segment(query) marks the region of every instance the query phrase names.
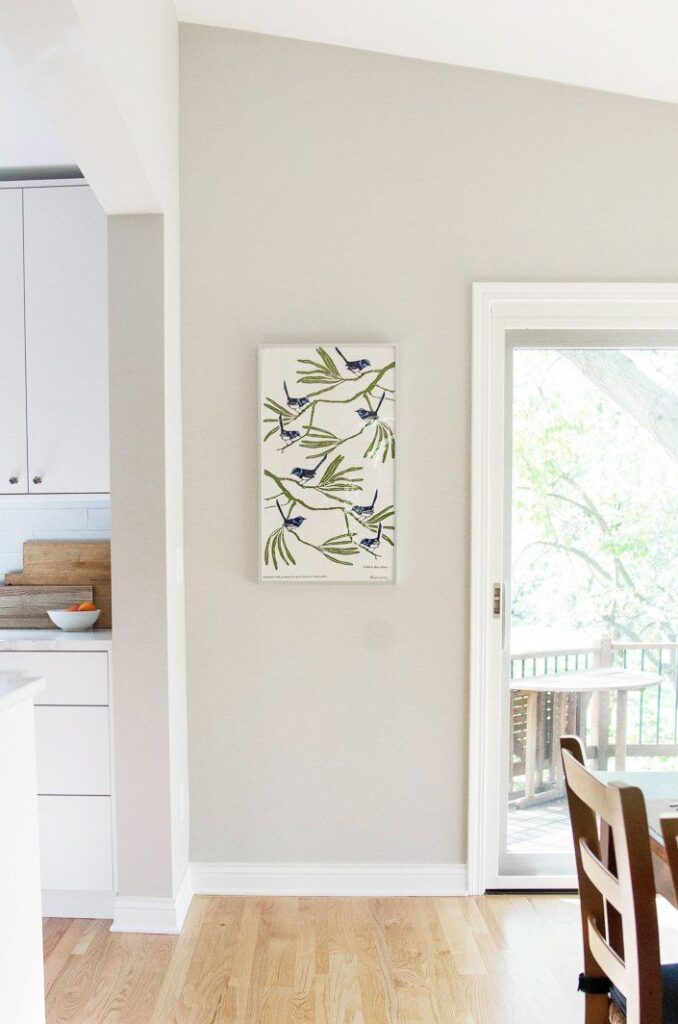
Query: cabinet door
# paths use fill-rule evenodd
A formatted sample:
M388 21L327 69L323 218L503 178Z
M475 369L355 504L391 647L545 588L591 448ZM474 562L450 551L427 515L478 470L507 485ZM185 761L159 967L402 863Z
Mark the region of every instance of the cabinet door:
M27 493L25 350L24 333L22 191L18 189L0 190L0 378L2 384L2 399L0 403L0 494Z
M68 186L24 189L26 349L29 492L34 493L109 492L108 346L107 339L107 240L106 217L89 186Z
M35 717L38 795L111 795L110 774L109 710L103 707L41 706L35 708Z
M36 705L76 705L105 706L109 704L108 683L108 658L105 652L46 651L8 652L0 650L0 670L22 672L28 675L42 677L46 680L46 689L36 695Z
M113 888L111 797L43 796L38 798L42 889L50 890L109 890Z

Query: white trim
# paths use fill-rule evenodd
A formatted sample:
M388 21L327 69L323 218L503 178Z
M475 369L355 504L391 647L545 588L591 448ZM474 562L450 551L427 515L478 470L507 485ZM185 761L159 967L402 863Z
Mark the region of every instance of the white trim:
M302 896L433 896L466 895L466 868L464 864L436 863L411 864L391 863L194 863L192 867L193 893L206 895L271 896L289 895Z
M114 895L113 891L94 890L90 891L68 890L50 890L42 889L42 917L109 919L113 916L114 908Z
M77 187L88 186L89 183L82 177L67 177L52 179L48 178L42 179L15 179L4 181L0 181L0 189L8 189L54 187Z
M537 877L540 889L563 891L576 891L578 887L576 875L557 875L541 875ZM535 889L535 875L503 875L498 878L496 889L502 892L507 891L522 891Z
M169 934L180 934L193 895L190 866L187 866L177 891L176 897L145 897L123 898L119 897L115 900L114 917L110 931L115 932Z
M473 285L472 478L471 604L469 728L468 885L470 894L479 894L498 883L495 836L499 804L501 737L494 712L501 675L501 622L492 616L491 589L493 582L503 582L504 575L500 518L503 502L503 415L505 330L509 328L663 328L678 328L678 283L527 283L487 282Z
M187 864L180 882L175 896L175 900L177 931L180 932L182 928L192 901L193 894L192 871L191 865Z
M485 721L486 701L485 688L489 617L484 612L487 598L486 581L489 577L488 549L484 539L488 536L489 448L491 407L489 382L491 366L491 307L487 293L480 285L473 286L472 392L472 459L470 600L471 610L469 723L468 860L468 891L475 896L484 890L484 875L486 830L484 821L485 793Z

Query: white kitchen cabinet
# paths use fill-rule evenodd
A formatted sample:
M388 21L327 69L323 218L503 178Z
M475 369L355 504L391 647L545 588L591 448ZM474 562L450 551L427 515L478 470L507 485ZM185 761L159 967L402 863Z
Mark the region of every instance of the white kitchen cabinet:
M51 892L56 891L94 892L113 889L111 797L83 796L39 796L38 807L42 889Z
M0 190L0 311L0 379L4 388L0 404L0 494L27 493L27 455L23 276L22 189Z
M105 215L88 185L70 184L57 186L0 188L0 379L4 388L0 409L0 494L108 493L110 489L109 454L109 404L107 314L107 224Z
M9 671L23 672L29 675L44 678L47 686L39 695L38 705L72 705L105 706L109 705L108 656L106 652L70 651L66 652L52 651L1 651L0 656L0 668Z
M36 706L35 713L37 756L37 782L39 795L111 795L109 735L109 709L105 707Z
M22 672L43 678L46 685L35 699L35 735L43 913L49 916L74 916L106 918L112 916L115 887L112 779L111 710L109 704L110 653L105 650L35 650L27 640L28 650L0 651L0 671ZM89 636L81 641L84 648L92 640ZM69 633L67 643L78 643Z
M88 186L23 188L24 222L26 380L28 437L29 493L109 492L109 444L107 312L107 234L105 214Z

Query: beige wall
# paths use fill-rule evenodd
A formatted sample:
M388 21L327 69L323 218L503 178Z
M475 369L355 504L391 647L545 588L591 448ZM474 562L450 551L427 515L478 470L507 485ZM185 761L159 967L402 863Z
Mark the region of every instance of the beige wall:
M160 214L111 216L108 226L111 438L115 453L111 463L112 521L112 567L114 587L114 714L118 891L125 896L164 896L172 893L171 810L169 778L171 758L167 688L167 603L157 581L165 556L166 528L162 515L165 487L164 387L163 372L164 312L163 293L163 219Z
M470 284L475 280L674 280L678 269L678 107L536 81L204 27L181 28L181 151L186 526L192 859L220 861L465 861L466 815L470 389ZM364 336L400 345L399 584L390 588L257 584L257 345L275 340L325 342Z

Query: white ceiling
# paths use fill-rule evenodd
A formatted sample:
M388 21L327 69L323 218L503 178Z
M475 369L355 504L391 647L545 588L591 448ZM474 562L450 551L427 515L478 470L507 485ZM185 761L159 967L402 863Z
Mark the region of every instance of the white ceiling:
M226 27L541 78L627 94L678 102L678 3L674 0L175 0L181 21Z
M46 112L35 97L6 47L0 41L0 168L71 165L75 161L66 149Z

